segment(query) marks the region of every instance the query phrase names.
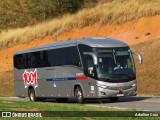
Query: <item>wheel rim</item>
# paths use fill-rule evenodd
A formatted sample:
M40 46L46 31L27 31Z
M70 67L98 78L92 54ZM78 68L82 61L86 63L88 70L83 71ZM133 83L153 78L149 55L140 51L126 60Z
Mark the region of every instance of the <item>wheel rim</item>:
M80 101L82 98L82 94L80 90L78 90L77 93L77 97Z
M31 101L34 101L34 95L31 91L30 97Z

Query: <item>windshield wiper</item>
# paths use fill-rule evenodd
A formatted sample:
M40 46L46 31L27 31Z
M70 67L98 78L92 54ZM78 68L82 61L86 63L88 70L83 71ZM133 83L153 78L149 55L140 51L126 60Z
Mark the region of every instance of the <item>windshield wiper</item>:
M133 78L126 74L117 74L115 75L126 76L130 79L131 79Z
M116 64L117 64L115 54L115 50L113 48L113 56L115 63Z
M103 81L110 80L111 80L111 77L100 77L102 78L98 78Z
M111 80L111 77L107 77L104 79L108 80Z

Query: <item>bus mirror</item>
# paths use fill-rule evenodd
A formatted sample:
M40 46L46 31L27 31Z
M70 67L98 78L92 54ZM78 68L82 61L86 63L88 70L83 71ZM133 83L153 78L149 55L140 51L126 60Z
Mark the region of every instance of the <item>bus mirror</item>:
M94 53L90 52L85 52L82 54L87 55L88 55L92 56L94 64L95 65L99 64L98 63L97 57Z
M132 53L138 56L139 62L141 65L142 63L142 56L140 55L141 54L136 51L132 51Z

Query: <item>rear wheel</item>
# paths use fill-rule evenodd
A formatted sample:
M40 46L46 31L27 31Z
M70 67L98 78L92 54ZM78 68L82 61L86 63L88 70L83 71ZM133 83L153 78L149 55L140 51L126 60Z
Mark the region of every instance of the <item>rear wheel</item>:
M110 102L117 102L118 101L118 97L111 97L109 98Z
M83 96L83 93L81 87L77 87L75 90L75 98L77 98L78 102L78 103L82 104L86 101L85 100Z
M38 99L36 97L34 89L29 89L29 93L28 91L30 101L37 101Z

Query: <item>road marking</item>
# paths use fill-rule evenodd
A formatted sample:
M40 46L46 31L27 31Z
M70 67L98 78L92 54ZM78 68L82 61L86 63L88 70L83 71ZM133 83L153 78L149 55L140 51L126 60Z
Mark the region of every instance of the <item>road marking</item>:
M102 105L103 106L97 105L86 105L86 106L99 107L109 108L113 109L126 110L134 110L147 111L152 111L150 110L144 109L140 109L136 108L138 109L133 108L129 108L117 107L104 106Z
M86 106L99 107L109 108L116 109L125 110L129 110L131 108L127 108L117 107L113 107L100 105L84 105Z
M160 100L144 100L140 101L133 101L136 102L151 102L149 103L154 102L160 102Z

